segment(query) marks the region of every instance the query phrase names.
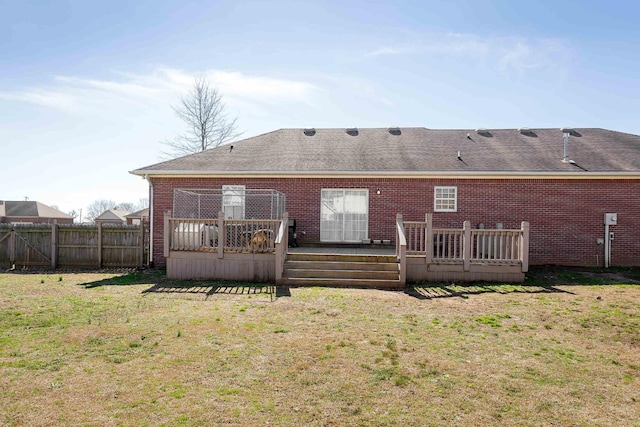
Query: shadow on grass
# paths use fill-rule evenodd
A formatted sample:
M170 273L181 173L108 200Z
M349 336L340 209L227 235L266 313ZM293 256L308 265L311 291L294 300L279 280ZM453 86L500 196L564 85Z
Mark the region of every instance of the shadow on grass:
M467 298L471 295L490 293L510 294L515 293L574 293L567 290L558 288L558 286L595 286L618 285L630 285L634 286L640 284L640 268L597 268L552 266L532 266L526 276L525 283L510 283L472 282L462 284L448 283L428 283L418 284L405 290L406 294L419 299L430 299L452 297Z
M95 281L79 284L87 289L106 286L152 285L143 291L142 294L157 293L184 294L202 294L207 297L217 294L240 295L251 295L268 294L271 298L286 297L291 297L289 287L277 287L272 284L246 282L209 280L205 281L187 280L174 280L166 278L166 272L162 270L143 270L115 276Z
M266 294L272 297L277 296L276 286L269 284L258 284L242 282L210 281L205 282L185 281L170 281L170 282L157 284L143 291L142 294L155 293L184 294L200 294L205 295L207 300L211 296L216 294L239 295L255 295Z
M640 268L587 268L548 266L536 266L531 268L524 283L520 284L473 282L464 284L446 283L421 283L405 289L405 294L420 299L431 299L451 297L467 298L472 295L491 293L501 294L522 293L574 293L558 288L558 286L640 285ZM88 289L104 286L151 285L141 293L204 294L207 298L212 295L220 294L237 295L269 294L271 299L282 297L291 297L290 288L260 283L229 281L217 281L173 280L167 279L165 270L140 270L126 273L91 282L80 284Z
M87 289L105 286L123 286L156 283L160 281L167 281L164 270L141 270L118 275L95 281L83 283L79 284Z
M420 299L431 299L457 297L463 298L467 298L472 295L476 295L488 293L504 294L519 293L565 293L574 294L570 292L551 286L525 285L503 284L483 284L476 282L462 285L452 284L439 284L417 285L411 288L407 288L404 292L408 295Z

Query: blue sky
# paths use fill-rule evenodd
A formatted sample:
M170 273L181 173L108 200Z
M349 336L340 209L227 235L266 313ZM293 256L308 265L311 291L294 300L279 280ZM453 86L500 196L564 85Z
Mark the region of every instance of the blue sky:
M0 200L37 200L65 211L82 209L98 198L135 202L147 195L147 183L127 172L160 161L161 141L183 132L183 125L170 108L192 84L194 75L204 75L222 92L229 114L238 116L238 125L247 137L286 127L351 127L422 126L430 128L602 127L640 135L640 25L640 3L628 1L318 1L28 1L0 0Z

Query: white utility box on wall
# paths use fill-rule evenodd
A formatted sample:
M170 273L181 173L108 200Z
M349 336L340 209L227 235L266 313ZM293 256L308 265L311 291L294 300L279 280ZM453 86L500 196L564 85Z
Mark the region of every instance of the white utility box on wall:
M607 225L617 225L617 214L615 213L605 213L604 220L604 224Z

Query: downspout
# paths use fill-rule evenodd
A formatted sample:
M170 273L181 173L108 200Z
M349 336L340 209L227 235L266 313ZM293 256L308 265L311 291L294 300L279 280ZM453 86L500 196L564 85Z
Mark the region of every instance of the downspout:
M145 174L144 177L149 183L149 214L150 222L149 245L149 256L148 263L151 267L153 265L154 245L154 190L152 182L149 178L148 174Z
M605 269L610 267L610 262L611 248L609 235L609 225L605 218L605 232L604 245L605 243L604 250L604 265Z

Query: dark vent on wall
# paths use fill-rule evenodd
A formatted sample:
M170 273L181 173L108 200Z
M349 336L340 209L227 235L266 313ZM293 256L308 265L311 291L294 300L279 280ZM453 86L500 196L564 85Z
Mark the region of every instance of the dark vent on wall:
M316 131L315 128L304 128L304 130L303 131L306 136L311 136L315 135Z
M386 130L392 135L401 135L401 131L399 127L390 127Z
M360 133L359 132L357 127L347 128L346 127L345 132L348 134L352 136L356 136Z

